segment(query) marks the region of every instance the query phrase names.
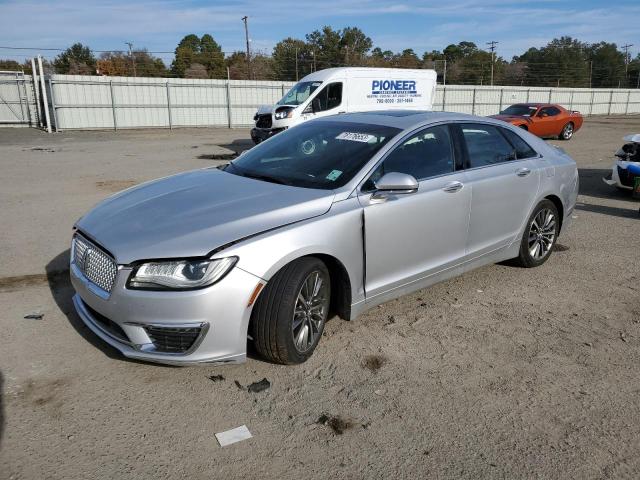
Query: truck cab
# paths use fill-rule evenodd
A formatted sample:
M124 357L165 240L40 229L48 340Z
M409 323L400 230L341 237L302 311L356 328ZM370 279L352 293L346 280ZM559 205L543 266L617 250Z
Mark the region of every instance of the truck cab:
M432 70L347 67L326 69L308 75L292 87L274 106L261 106L254 117L255 125L251 132L251 137L256 144L290 127L312 119L341 113L397 109L431 110L436 86L436 72Z

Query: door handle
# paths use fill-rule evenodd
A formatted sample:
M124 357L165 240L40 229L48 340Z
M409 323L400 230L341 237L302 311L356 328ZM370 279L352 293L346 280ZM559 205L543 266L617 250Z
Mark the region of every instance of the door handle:
M528 168L524 167L517 170L516 171L516 175L520 177L524 177L528 176L531 172L532 171Z
M447 192L448 193L453 193L457 192L463 188L463 183L462 183L458 181L453 181L448 183L443 187L443 191Z

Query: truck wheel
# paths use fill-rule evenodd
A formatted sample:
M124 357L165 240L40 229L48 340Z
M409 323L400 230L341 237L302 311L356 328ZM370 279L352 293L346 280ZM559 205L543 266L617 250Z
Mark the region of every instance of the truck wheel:
M553 203L549 200L545 199L538 204L529 218L521 240L519 256L515 260L519 266L527 268L536 267L542 265L550 256L557 239L559 231L559 218L557 209Z
M572 122L568 122L563 128L560 135L560 139L565 140L569 140L572 138L574 130L574 126Z
M269 281L253 309L251 318L252 335L257 352L266 359L279 364L295 364L302 363L310 357L318 344L328 317L331 293L330 276L327 268L323 262L313 257L303 257L285 266Z

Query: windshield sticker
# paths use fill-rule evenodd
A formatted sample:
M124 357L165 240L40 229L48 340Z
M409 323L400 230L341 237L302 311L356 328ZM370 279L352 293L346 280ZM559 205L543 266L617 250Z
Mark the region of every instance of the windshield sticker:
M338 170L332 170L326 177L327 180L334 181L342 174L342 171Z
M350 132L343 132L335 138L339 140L344 140L368 143L377 138L374 135L362 133Z

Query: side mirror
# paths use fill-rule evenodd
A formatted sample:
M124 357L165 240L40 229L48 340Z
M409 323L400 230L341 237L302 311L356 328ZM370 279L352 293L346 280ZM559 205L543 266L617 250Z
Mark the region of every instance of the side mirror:
M372 200L384 201L389 195L400 194L408 194L415 193L418 189L418 181L412 175L396 172L391 172L384 175L377 181L375 183L376 190L371 197Z

